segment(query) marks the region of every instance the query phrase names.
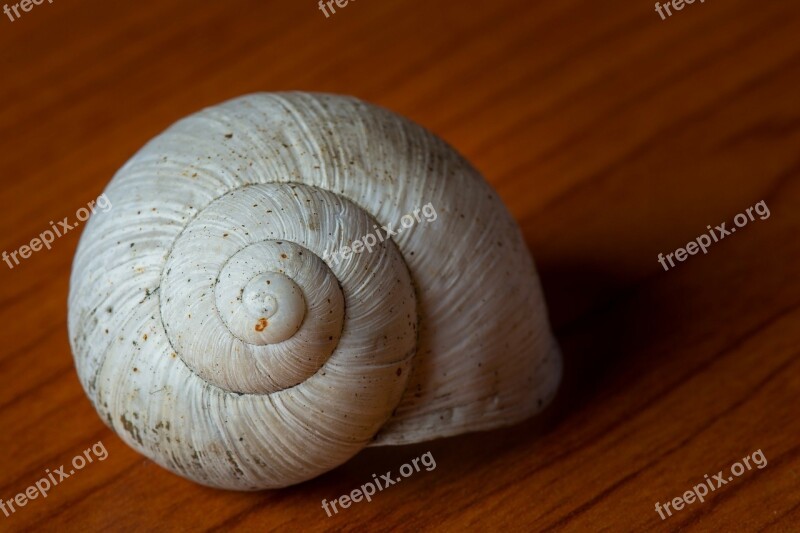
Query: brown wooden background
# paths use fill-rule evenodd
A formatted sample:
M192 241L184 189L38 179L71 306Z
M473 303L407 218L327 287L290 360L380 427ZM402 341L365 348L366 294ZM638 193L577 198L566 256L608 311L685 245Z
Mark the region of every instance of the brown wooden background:
M381 104L422 123L452 143L485 174L517 218L539 266L554 325L566 357L566 380L556 403L542 418L510 429L401 448L369 450L346 465L311 482L283 491L243 494L205 489L168 473L127 448L98 418L77 382L69 349L65 322L69 271L79 232L72 232L11 270L0 262L0 498L8 499L101 438L109 452L108 460L89 466L8 518L0 514L0 529L120 530L421 529L601 530L800 531L800 209L800 4L793 0L696 2L662 22L648 0L354 1L326 20L313 1L55 1L37 6L13 23L0 13L0 194L1 248L10 252L97 196L113 174L142 144L181 116L248 91L296 89L347 93ZM659 252L668 253L762 199L767 201L772 217L754 223L666 273L655 260ZM770 462L662 522L654 510L655 501L668 501L759 448ZM438 465L328 519L320 505L429 450Z

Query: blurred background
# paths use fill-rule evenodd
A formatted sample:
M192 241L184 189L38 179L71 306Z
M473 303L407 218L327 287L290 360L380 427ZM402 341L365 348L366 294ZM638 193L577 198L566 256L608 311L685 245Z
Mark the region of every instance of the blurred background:
M11 252L97 197L118 168L146 142L182 116L233 97L256 91L304 90L348 94L388 107L444 137L484 174L519 223L539 269L554 328L565 354L566 378L555 404L542 417L512 428L400 448L367 450L345 465L315 480L281 491L241 494L203 488L170 474L129 449L98 418L76 379L66 331L66 300L71 262L80 233L79 228L12 268L0 262L0 499L8 499L100 439L110 455L7 517L0 515L0 529L123 530L291 529L400 530L663 530L792 531L800 524L800 362L800 286L797 282L800 185L800 4L788 0L693 3L662 20L649 0L539 2L503 0L493 2L354 0L327 17L312 0L230 2L55 0L0 16L0 194L0 249ZM438 465L328 519L320 505L429 450ZM760 448L769 465L745 475L663 521L653 509ZM763 199L772 212L666 272L656 257L673 251Z

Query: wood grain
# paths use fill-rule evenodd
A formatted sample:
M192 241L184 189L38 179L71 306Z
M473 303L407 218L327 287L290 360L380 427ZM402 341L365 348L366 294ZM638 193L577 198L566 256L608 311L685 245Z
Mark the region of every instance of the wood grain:
M168 473L126 447L96 415L76 379L66 333L66 294L80 227L11 269L1 262L0 317L0 498L8 500L100 439L110 453L0 522L0 530L394 530L638 531L643 530L800 531L800 285L800 209L800 4L789 0L696 2L662 22L648 0L532 2L524 1L352 2L327 20L312 0L197 2L186 0L119 2L53 0L12 22L0 15L1 249L12 252L98 195L115 171L145 142L180 117L226 99L253 91L298 89L352 94L388 107L419 122L448 140L483 172L516 216L539 266L554 325L566 359L566 379L556 402L542 417L513 428L401 448L370 449L338 469L305 484L282 491L242 494L205 489ZM655 260L763 199L772 213L667 272ZM429 450L438 465L328 518L320 505ZM653 509L760 448L769 461L663 521Z

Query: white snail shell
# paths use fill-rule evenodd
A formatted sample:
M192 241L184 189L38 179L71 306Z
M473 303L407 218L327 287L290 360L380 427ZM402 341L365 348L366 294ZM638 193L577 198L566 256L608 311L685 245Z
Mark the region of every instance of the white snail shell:
M348 97L303 93L250 94L192 114L153 139L122 167L104 191L114 208L93 216L84 231L73 263L69 299L69 330L78 376L99 414L126 443L164 467L205 485L244 490L281 487L305 481L340 465L368 445L404 444L513 424L541 410L554 395L561 376L561 358L549 326L536 271L517 226L491 188L457 152L425 129L384 109ZM335 262L331 255L370 233L385 237L384 224L398 232L372 249ZM399 221L428 204L435 210L436 220L418 219L398 233Z

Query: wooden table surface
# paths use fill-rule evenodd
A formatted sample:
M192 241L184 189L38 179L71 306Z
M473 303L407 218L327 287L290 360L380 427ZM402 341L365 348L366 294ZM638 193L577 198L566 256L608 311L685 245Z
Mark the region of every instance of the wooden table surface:
M555 403L541 417L511 428L405 447L367 450L342 467L300 486L273 492L235 493L201 487L167 472L128 448L98 417L78 383L65 329L68 280L80 227L12 268L1 262L0 323L0 498L8 500L100 440L109 454L0 520L0 529L117 530L429 530L638 531L643 530L800 531L800 209L800 4L791 0L694 2L662 21L650 1L353 1L326 19L313 0L202 2L184 0L125 2L55 0L32 6L13 22L0 13L1 247L9 253L98 196L115 171L143 144L174 121L201 108L249 92L297 89L351 94L393 109L440 134L478 167L518 219L539 268L554 327L566 360L565 380ZM429 450L438 464L329 519L320 505ZM771 212L665 272L657 260L697 237L763 200ZM759 449L767 461L663 520L655 509Z

